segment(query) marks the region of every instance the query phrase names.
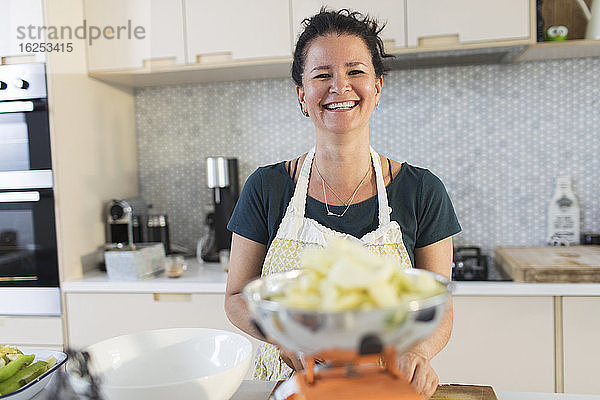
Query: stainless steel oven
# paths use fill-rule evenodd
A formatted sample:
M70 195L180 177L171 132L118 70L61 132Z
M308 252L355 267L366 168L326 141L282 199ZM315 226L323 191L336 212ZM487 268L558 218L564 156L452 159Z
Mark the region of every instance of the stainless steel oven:
M0 171L51 170L50 139L48 121L48 112L45 70L44 64L21 64L0 66Z
M53 184L48 116L47 96L44 64L0 65L0 315L60 315L60 298Z

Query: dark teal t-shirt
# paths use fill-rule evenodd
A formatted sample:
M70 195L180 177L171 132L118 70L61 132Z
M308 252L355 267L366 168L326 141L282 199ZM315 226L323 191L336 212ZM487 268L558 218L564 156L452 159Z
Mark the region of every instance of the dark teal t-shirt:
M391 219L397 221L401 228L405 246L414 266L414 249L426 246L456 234L461 231L452 203L442 182L429 170L403 163L399 172L386 187L389 205L392 209ZM229 230L248 239L270 246L275 236L295 189L295 184L285 167L284 161L276 164L260 167L247 179L228 226ZM343 217L327 216L325 204L309 196L306 203L305 216L314 220L331 229L352 235L359 238L376 229L378 225L378 206L377 195L351 206ZM333 213L341 214L346 206L328 206Z

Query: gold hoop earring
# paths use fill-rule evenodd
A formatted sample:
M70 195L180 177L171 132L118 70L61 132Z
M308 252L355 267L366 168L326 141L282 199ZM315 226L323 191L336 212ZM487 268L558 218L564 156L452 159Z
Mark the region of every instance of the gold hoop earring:
M298 99L298 103L301 109L302 114L306 117L310 117L310 116L306 110L305 110L304 106L300 100L301 99Z
M379 101L378 103L377 101L376 106L376 110L378 110Z

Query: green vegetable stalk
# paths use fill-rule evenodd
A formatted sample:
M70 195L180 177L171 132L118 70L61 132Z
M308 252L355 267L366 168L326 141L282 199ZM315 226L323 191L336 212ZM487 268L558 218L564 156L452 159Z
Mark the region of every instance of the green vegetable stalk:
M19 389L26 384L32 381L44 373L47 369L48 363L44 361L38 361L16 372L14 375L2 382L0 382L0 396L8 394L13 392Z
M23 367L31 363L34 359L36 355L19 355L15 360L10 362L6 365L0 369L0 383L6 380L11 377L15 374Z

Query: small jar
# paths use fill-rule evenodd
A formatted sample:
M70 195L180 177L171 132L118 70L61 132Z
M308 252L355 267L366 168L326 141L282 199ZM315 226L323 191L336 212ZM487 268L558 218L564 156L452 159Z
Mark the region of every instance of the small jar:
M172 255L165 258L165 274L170 278L178 278L182 276L183 272L187 269L187 265L185 263L184 257L180 255Z

